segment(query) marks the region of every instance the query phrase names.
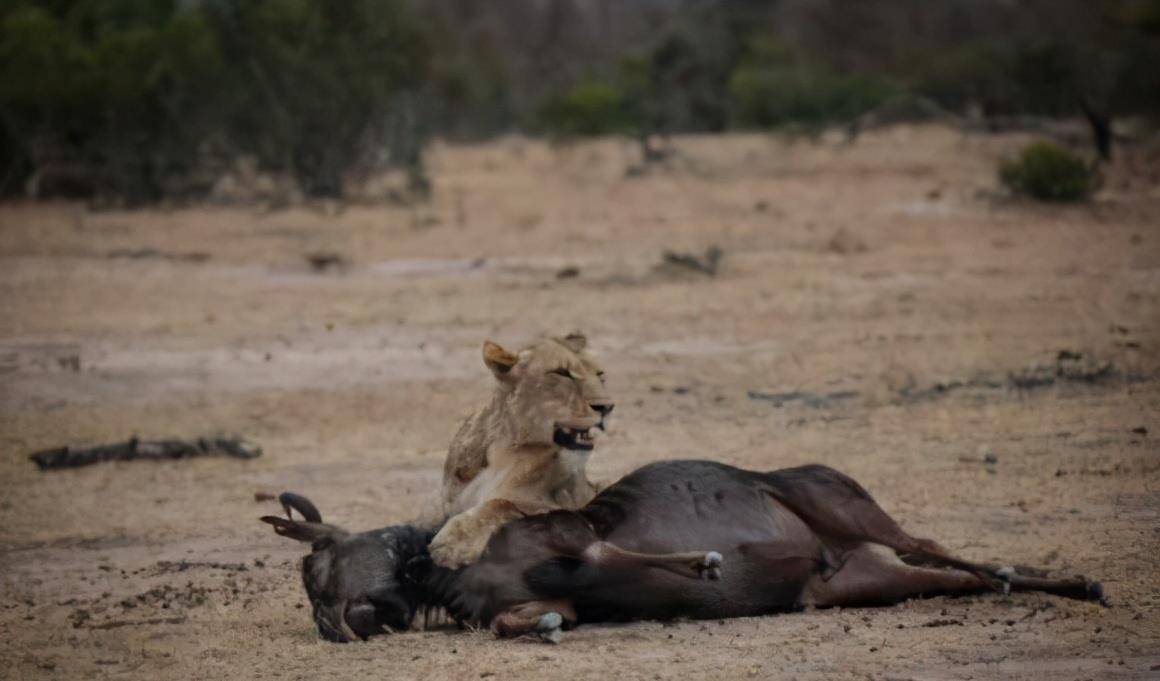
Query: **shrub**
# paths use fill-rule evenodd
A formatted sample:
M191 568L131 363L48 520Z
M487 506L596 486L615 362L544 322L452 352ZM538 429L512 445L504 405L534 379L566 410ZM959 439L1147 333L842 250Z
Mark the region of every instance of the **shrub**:
M1160 109L1160 72L1154 67L1160 57L1160 46L1154 38L1128 33L1111 46L1067 39L1025 38L1004 43L987 40L973 41L958 47L914 57L900 69L912 81L917 92L933 99L945 108L962 111L970 104L979 104L987 115L1029 114L1047 116L1079 115L1084 101L1111 114L1149 113Z
M632 111L643 133L665 134L694 131L721 131L726 127L728 117L725 90L729 66L719 53L723 46L707 42L710 38L687 32L675 32L668 35L650 50L621 62L619 81L628 96Z
M242 154L255 156L265 169L292 174L307 195L339 195L344 174L363 167L387 164L403 166L419 178L420 149L426 134L418 100L410 94L421 90L428 77L431 47L405 0L201 0L197 2L126 0L12 1L0 4L0 194L16 192L30 173L35 173L43 193L52 194L63 176L73 178L77 195L104 195L134 202L153 200L167 194L204 191L210 183L194 177L209 164Z
M622 57L604 80L584 80L562 95L550 98L540 110L540 122L547 131L563 135L635 134L644 139L653 134L665 135L695 131L722 131L727 123L725 88L729 67L709 44L691 32L677 30L667 34L652 47Z
M866 76L838 74L824 68L790 64L740 66L731 76L728 88L734 124L745 127L776 127L792 123L815 126L852 120L898 95L899 89L886 81Z
M1098 171L1079 156L1050 142L1040 141L1026 146L1015 159L1005 161L1001 164L999 173L1001 182L1016 193L1047 201L1078 201L1086 199L1098 186Z
M552 133L564 135L595 135L631 132L634 126L625 97L617 87L607 83L596 81L580 82L563 95L549 99L541 110L540 119L544 127Z
M309 0L219 0L205 7L222 44L222 50L237 67L227 82L230 89L230 130L237 143L256 155L265 167L292 171L306 195L338 196L341 192L343 174L366 163L401 126L409 129L414 136L422 135L414 100L405 94L419 89L425 81L430 65L430 47L425 34L402 0L346 0L334 3ZM406 167L416 162L414 150L388 149L389 154Z
M946 50L934 51L911 58L902 68L913 73L914 87L919 94L932 99L949 110L962 111L975 103L983 104L990 110L1012 110L1019 91L1010 76L1010 51L987 42L978 42Z
M739 62L728 76L726 91L732 124L741 127L788 127L819 131L832 124L849 122L899 95L903 91L891 82L879 76L842 73L809 55L801 53L767 34L758 33L749 38Z

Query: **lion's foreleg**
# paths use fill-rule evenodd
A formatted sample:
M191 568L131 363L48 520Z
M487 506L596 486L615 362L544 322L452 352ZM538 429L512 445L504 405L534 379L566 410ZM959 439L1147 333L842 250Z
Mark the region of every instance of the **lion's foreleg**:
M501 526L511 520L548 509L544 505L532 503L518 503L504 499L491 499L451 518L436 535L429 546L430 555L437 565L454 569L476 561L482 553L492 533Z

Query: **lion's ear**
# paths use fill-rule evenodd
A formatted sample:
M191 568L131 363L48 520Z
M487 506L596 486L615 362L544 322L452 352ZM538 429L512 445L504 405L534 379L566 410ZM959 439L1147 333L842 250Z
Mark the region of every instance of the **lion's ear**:
M587 342L586 336L582 333L578 331L573 331L558 341L563 345L575 353L580 353L586 348Z
M497 378L504 378L516 364L518 359L517 356L509 352L494 342L489 341L485 341L483 345L483 358L486 365Z

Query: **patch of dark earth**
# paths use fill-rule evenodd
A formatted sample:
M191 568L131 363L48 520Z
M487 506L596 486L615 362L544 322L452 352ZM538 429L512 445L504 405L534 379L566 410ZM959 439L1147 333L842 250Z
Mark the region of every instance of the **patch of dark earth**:
M894 404L906 404L944 397L957 392L984 391L1006 391L1020 394L1063 385L1093 386L1131 385L1149 382L1156 377L1152 374L1123 370L1111 361L1101 360L1072 350L1060 350L1053 362L1032 364L1020 370L1010 372L1002 378L983 375L972 378L938 382L924 388L908 386L895 392ZM750 400L767 402L777 408L796 405L817 409L841 406L860 396L858 391L847 390L822 393L803 391L773 392L749 390L747 394Z
M163 560L157 562L156 566L158 574L173 572L183 572L192 568L213 569L236 572L244 572L249 570L249 566L243 563L230 563L210 561L188 561L184 560L176 561L169 561ZM265 564L257 564L259 568Z
M856 391L838 391L822 394L798 391L771 393L754 390L749 390L748 397L753 400L768 401L775 407L781 407L790 403L798 403L811 408L820 408L830 406L837 402L846 401L858 397L860 393Z
M925 389L904 388L897 393L899 403L914 402L941 397L956 391L967 390L1007 390L1021 393L1065 384L1095 386L1136 384L1153 381L1154 375L1120 369L1112 361L1096 359L1084 354L1067 350L1060 350L1053 364L1033 364L1023 369L1009 373L1002 379L985 377L937 383Z
M201 252L175 253L163 252L153 248L115 249L107 252L106 257L112 259L130 259L134 260L155 259L183 262L201 263L209 260L211 256L207 253Z
M68 617L73 628L105 629L162 623L175 623L186 620L186 611L205 605L211 601L227 607L239 602L244 607L249 607L261 594L271 590L273 586L249 578L239 581L231 577L215 584L196 584L191 580L180 586L163 584L134 595L122 598L106 592L96 598L87 600L69 599L59 605L82 605L86 607L76 607ZM136 617L117 617L137 613Z

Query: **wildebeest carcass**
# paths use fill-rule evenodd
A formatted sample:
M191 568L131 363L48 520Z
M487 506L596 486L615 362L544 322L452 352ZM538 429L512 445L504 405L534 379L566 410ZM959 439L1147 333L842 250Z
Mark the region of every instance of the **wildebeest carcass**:
M493 534L479 562L453 572L431 564L424 545L431 534L406 525L352 535L323 523L311 504L295 494L282 499L294 508L306 508L305 522L265 516L280 534L313 543L314 552L303 561L303 576L320 633L331 640L350 640L401 627L419 610L442 606L457 620L488 626L502 637L536 632L554 640L560 629L577 623L637 619L718 618L767 614L804 608L895 603L914 596L1002 590L1036 590L1076 599L1103 599L1101 584L1083 578L1049 579L1039 571L975 563L955 556L935 542L910 536L852 478L825 466L813 465L761 473L707 461L668 461L650 464L622 478L579 511L554 511L513 520Z

